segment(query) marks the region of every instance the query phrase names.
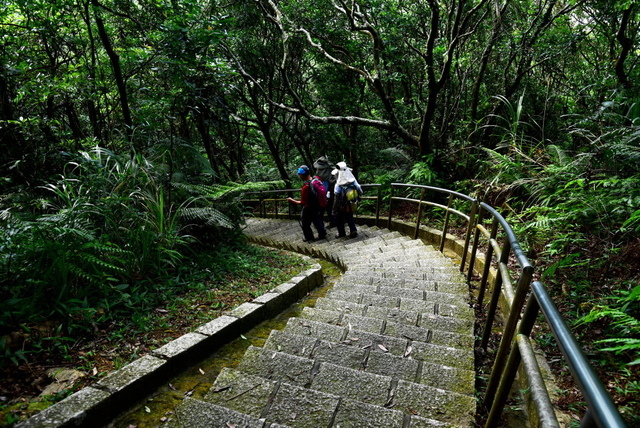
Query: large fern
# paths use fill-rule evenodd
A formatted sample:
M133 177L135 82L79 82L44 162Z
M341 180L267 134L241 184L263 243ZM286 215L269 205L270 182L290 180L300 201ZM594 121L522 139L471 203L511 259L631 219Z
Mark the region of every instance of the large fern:
M630 362L627 364L640 364L640 318L640 285L636 285L631 291L622 291L610 298L612 303L608 305L597 305L589 313L578 320L576 324L581 325L591 323L597 320L604 319L609 319L611 322L610 326L611 334L616 336L601 340L595 343L602 344L610 344L614 346L601 347L601 350L613 352L620 354L624 353L630 355Z

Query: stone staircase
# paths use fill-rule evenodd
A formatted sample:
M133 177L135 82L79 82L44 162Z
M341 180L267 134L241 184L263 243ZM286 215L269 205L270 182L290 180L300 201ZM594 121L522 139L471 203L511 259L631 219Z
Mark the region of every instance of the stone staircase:
M298 318L290 318L283 331L273 330L263 348L249 347L236 369L224 368L203 400L186 398L176 411L171 424L176 427L250 427L273 428L298 427L410 427L473 426L475 412L473 334L474 314L468 303L469 291L463 277L451 261L430 246L388 230L360 226L357 239L331 238L310 244L303 243L300 227L296 221L251 219L245 231L253 242L291 250L327 259L347 270L325 298L319 298L314 307L306 307Z

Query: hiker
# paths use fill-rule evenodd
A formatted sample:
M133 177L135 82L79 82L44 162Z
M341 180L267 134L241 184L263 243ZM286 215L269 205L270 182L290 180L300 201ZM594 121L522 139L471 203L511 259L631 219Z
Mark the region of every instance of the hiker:
M334 198L333 194L336 177L332 172L336 167L336 165L329 161L327 156L321 156L314 162L313 166L319 179L322 180L324 186L327 191L328 205L329 209L322 208L319 214L321 219L324 219L324 213L327 213L328 229L336 226L336 220L331 207L333 206Z
M333 206L333 212L336 217L336 224L338 232L335 238L346 237L345 226L345 220L350 228L349 238L354 238L358 235L354 219L354 215L359 199L363 192L361 187L357 181L350 168L348 168L345 162L339 162L336 169L332 173L337 176L333 194L335 198Z
M286 198L291 203L302 205L301 218L301 225L303 233L303 242L312 242L315 240L313 232L311 228L312 223L318 232L318 239L325 239L327 235L323 222L319 215L321 209L317 196L312 188L312 182L313 178L308 166L303 165L298 168L297 173L303 183L300 200L296 200L292 198ZM326 194L325 199L326 202Z

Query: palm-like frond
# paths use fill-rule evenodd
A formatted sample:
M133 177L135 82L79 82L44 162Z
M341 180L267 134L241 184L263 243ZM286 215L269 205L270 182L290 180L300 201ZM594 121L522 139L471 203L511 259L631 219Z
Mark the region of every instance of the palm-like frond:
M262 182L251 182L243 184L235 183L230 183L226 185L220 185L216 184L212 185L181 183L172 183L174 187L181 189L195 196L203 197L214 201L226 199L230 197L238 197L246 193L282 187L284 183L278 179L278 181Z
M188 222L195 222L193 221L201 222L208 226L221 227L232 229L235 227L234 223L224 214L218 210L212 207L188 207L182 209L180 212L182 218Z

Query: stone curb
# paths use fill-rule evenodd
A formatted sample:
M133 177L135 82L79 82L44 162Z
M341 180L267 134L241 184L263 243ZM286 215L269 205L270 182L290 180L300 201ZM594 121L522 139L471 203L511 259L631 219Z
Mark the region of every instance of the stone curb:
M16 425L16 428L47 427L90 427L103 426L117 414L121 413L165 383L189 365L201 360L239 335L281 312L304 296L310 291L324 282L322 267L316 262L312 267L254 300L242 304L230 312L211 321L153 351L149 354L111 373L104 378L40 412L23 422ZM308 256L301 256L308 260Z

